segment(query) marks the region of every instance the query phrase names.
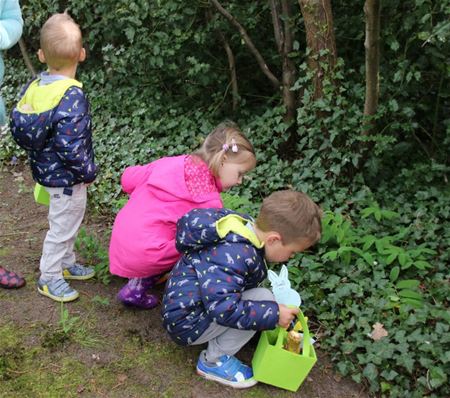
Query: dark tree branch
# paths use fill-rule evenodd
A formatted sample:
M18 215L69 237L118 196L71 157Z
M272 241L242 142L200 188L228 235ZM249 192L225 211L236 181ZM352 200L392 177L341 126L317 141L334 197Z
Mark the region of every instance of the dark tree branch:
M230 77L232 89L232 107L233 111L236 111L238 103L239 94L238 93L238 89L237 78L234 54L228 42L222 32L218 31L219 36L224 46L225 50L227 54L228 61L230 73Z
M280 87L280 82L275 75L273 75L259 51L257 49L245 30L239 22L226 10L222 6L217 0L211 0L212 4L215 6L219 13L229 20L231 24L237 28L242 38L252 54L254 55L256 59L258 64L263 72L269 79L275 88Z
M277 0L269 0L274 31L275 40L277 45L278 52L281 54L283 50L284 42L284 36L283 31L280 24L279 7L279 1Z
M215 29L216 33L221 41L225 49L227 56L229 66L230 76L230 82L232 90L232 108L233 112L237 110L239 96L238 92L238 88L236 68L235 59L234 54L228 41L221 31L219 29ZM210 8L207 8L205 13L207 22L210 23L213 18L212 13Z

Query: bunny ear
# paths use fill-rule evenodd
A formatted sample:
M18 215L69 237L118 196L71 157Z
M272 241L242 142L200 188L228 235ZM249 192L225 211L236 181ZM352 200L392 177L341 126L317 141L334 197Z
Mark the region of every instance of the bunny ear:
M284 282L287 287L290 287L291 285L290 280L289 282L288 267L287 269L286 265L283 265L280 272L280 279Z
M275 284L278 278L278 276L274 271L270 270L268 270L268 278L269 280L272 284L273 285Z
M288 280L288 270L286 266L286 265L283 264L281 268L280 274L280 278L286 280Z

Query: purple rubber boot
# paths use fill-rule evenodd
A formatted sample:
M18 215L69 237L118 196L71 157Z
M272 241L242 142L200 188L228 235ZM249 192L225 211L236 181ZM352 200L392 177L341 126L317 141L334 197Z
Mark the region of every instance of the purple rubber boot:
M157 306L159 302L158 296L148 293L147 294L147 290L155 285L156 281L159 279L159 275L145 278L133 278L129 279L128 283L120 290L117 296L118 300L126 305L144 309L149 309L153 308Z

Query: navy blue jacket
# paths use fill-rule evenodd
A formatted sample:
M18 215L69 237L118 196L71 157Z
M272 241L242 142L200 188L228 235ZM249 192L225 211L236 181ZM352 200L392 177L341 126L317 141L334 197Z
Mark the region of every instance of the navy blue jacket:
M14 138L19 145L28 151L33 178L42 185L50 187L68 187L81 183L89 183L95 180L97 168L94 162L94 154L92 146L91 121L88 101L80 87L81 83L73 81L80 86L70 86L59 93L54 89L63 83L57 82L43 86L39 86L38 81L32 81L27 87L19 104L14 108L11 114L11 131ZM21 102L30 102L34 109L38 109L43 98L46 98L47 93L49 97L54 96L53 100L54 106L42 111L26 111L21 109Z
M220 325L238 329L253 330L266 330L275 328L279 320L278 305L275 301L258 301L244 300L240 297L243 291L256 287L266 278L267 272L263 249L258 249L247 239L231 231L221 239L216 228L218 222L229 214L238 214L228 209L194 209L182 217L177 224L177 236L176 241L177 249L184 254L172 271L164 293L162 310L163 324L171 337L177 343L183 345L192 344L208 327L213 321ZM241 215L245 222L252 222L250 217Z

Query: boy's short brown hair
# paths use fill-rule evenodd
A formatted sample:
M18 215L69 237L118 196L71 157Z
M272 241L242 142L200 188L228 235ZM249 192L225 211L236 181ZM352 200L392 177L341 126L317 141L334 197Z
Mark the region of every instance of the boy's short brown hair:
M81 31L78 24L77 25L67 12L52 15L44 24L40 33L40 47L44 54L47 65L57 70L78 62L81 50L83 48Z
M316 204L304 193L291 190L276 191L262 201L263 203L256 221L257 227L265 232L274 231L279 233L284 245L289 244L300 239L306 239L310 240L311 244L315 244L320 238L321 234L321 222L322 212L319 206Z

